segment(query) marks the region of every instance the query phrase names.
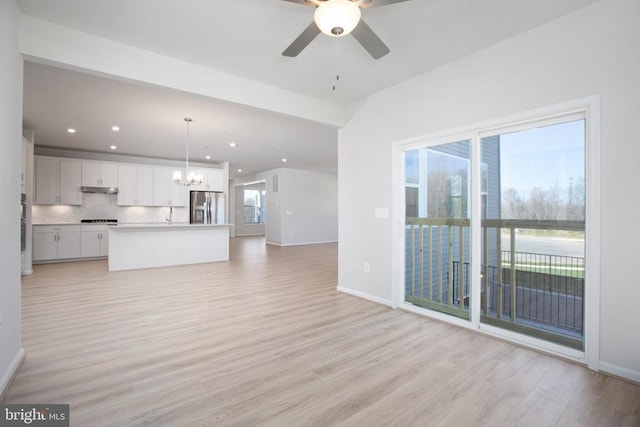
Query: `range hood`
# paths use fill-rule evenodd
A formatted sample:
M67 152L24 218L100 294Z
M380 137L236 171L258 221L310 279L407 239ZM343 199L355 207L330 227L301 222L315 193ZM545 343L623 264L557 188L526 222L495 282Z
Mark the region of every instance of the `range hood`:
M114 187L100 187L86 186L82 186L81 188L81 192L86 193L90 193L111 194L117 194L118 192L118 188Z

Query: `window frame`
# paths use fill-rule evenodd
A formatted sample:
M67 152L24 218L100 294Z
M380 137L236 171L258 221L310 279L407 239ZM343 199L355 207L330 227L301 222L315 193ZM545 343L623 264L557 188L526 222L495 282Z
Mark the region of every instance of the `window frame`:
M251 188L245 187L242 192L243 202L243 213L242 215L243 225L249 226L265 225L266 201L266 191L262 189ZM245 209L248 207L258 207L260 211L260 222L246 222ZM259 201L258 205L245 205L246 195L246 191L258 192Z
M598 370L599 365L600 309L600 215L599 211L600 193L600 101L598 95L588 97L513 114L444 131L392 142L393 204L392 268L393 280L391 306L400 308L490 335L506 339L512 342L586 364L591 369ZM404 303L404 217L404 151L432 146L467 139L471 139L471 189L472 259L481 259L481 227L472 224L482 224L481 196L480 138L488 136L561 122L570 121L574 117L585 118L585 148L586 168L585 172L586 194L585 219L585 258L590 259L585 275L585 314L584 351L572 349L480 323L480 262L472 263L472 296L471 321L454 318Z

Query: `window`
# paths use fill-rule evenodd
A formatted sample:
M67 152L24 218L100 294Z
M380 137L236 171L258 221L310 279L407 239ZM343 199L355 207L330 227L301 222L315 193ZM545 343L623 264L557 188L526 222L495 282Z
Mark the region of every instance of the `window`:
M404 175L414 181L405 183L405 192L414 197L406 200L406 264L405 301L415 305L469 319L469 281L470 249L469 219L470 197L469 173L471 148L470 140L463 140L405 152L406 171ZM408 213L416 213L413 217Z
M265 223L266 216L265 201L265 190L244 188L244 212L243 216L244 220L244 224L248 225L255 224L261 224Z
M398 297L393 299L395 304L444 320L478 329L591 364L598 360L586 354L597 355L599 299L599 271L598 267L600 230L598 224L599 177L598 100L593 97L485 123L453 132L451 140L441 134L433 138L396 143L396 166L402 168L402 192L405 217L403 239L394 238L394 264L400 266L394 279Z
M417 217L424 216L444 218L468 218L469 196L469 141L461 141L455 143L445 144L441 146L412 150L405 152L405 209L406 217Z
M492 165L488 172L491 185L487 192L493 200L487 219L483 221L483 243L482 322L582 350L583 346L585 243L584 221L585 217L585 121L583 117L560 117L552 122L536 123L483 136L480 141L482 160Z

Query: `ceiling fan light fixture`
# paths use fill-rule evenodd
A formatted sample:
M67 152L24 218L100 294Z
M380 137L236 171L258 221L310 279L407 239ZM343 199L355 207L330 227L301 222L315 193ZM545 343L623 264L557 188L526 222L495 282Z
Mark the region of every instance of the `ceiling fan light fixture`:
M355 3L348 0L328 0L316 8L314 15L314 20L319 29L325 34L334 37L339 37L344 36L352 32L358 24L361 17L361 12L359 6Z

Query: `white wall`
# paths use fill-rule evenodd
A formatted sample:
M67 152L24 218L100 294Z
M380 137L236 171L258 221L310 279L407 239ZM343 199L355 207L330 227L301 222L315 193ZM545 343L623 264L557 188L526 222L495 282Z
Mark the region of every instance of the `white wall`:
M636 313L640 297L639 274L636 267L640 229L636 223L640 215L640 200L635 195L635 186L640 180L640 169L636 166L640 155L640 127L636 124L640 113L640 2L633 0L602 0L596 4L372 96L339 134L339 186L340 192L339 287L383 301L390 301L392 293L391 254L391 220L374 218L375 207L391 208L391 145L393 141L438 132L595 94L601 94L601 286L600 369L640 381L640 323ZM363 273L363 261L371 262L371 273Z
M338 238L337 174L284 168L280 168L257 175L261 179L266 180L267 221L266 226L266 239L267 243L285 246L332 242L336 242ZM273 176L278 176L278 192L273 191Z
M266 182L266 199L267 223L265 226L265 239L267 243L277 245L282 245L282 216L283 212L281 207L282 203L282 194L279 189L280 176L282 169L277 169L257 174L257 178ZM275 192L274 182L275 180L278 189Z
M233 222L235 230L235 236L252 236L265 235L265 224L244 224L244 190L246 189L265 190L265 182L248 185L241 185L233 186L231 191L234 193L233 201L234 201L232 210L233 214Z
M0 159L0 188L2 192L2 203L0 203L0 234L2 241L0 252L0 395L4 392L10 378L22 358L21 341L21 296L20 273L20 182L22 127L22 60L18 52L18 8L14 0L0 1L0 144L2 152Z
M69 67L136 81L140 81L239 104L281 113L287 115L338 126L344 123L343 117L346 110L341 106L247 79L116 42L37 19L23 14L20 20L20 52L28 59L35 58L46 63L63 64Z

